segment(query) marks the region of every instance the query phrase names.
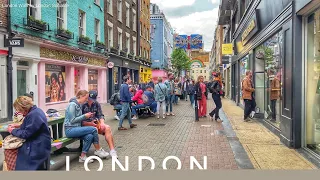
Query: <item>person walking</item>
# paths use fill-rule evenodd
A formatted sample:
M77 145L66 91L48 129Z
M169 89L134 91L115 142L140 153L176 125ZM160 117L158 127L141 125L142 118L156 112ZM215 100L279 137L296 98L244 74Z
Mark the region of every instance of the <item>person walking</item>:
M176 78L174 84L174 97L175 95L174 100L174 104L178 105L179 97L181 97L181 86L182 86L180 81L179 78Z
M195 81L193 80L192 79L189 85L188 92L188 93L190 101L190 102L194 109L195 106L194 101L195 103L194 94L196 90L195 87Z
M121 85L120 92L120 99L122 106L122 107L119 124L118 129L119 130L127 130L127 128L125 128L121 125L123 125L123 121L126 116L127 116L129 123L130 128L134 128L138 125L132 123L131 115L131 111L130 106L132 94L131 96L129 89L129 84L131 84L132 80L131 82L130 76L126 75L125 77L124 75L124 84Z
M214 74L214 79L212 83L209 83L212 85L209 88L210 92L212 93L212 97L216 106L214 110L211 112L209 114L213 122L213 117L215 114L215 121L221 120L220 121L222 122L219 115L219 110L221 109L222 105L221 99L222 91L222 84L220 74L219 72Z
M183 95L185 99L185 101L188 101L187 95L189 94L189 90L190 80L188 79L183 83L182 87L183 93Z
M249 117L251 112L255 110L255 102L253 92L254 94L255 89L253 88L252 77L253 76L251 71L249 69L246 73L246 77L243 79L242 84L242 95L245 103L244 116L244 120L245 122L250 121Z
M198 99L199 109L198 114L199 118L201 118L206 117L207 109L207 100L206 96L207 88L204 82L204 78L201 74L198 78L198 83L197 81L196 87Z
M167 97L168 91L167 86L163 83L161 82L163 81L162 77L159 77L158 79L158 83L155 87L155 100L157 103L157 119L161 118L160 117L160 106L162 106L163 119L167 118L166 117L165 115L166 111L166 100L168 96Z
M167 86L167 91L168 91L166 103L166 110L167 116L176 116L173 113L173 103L175 99L174 84L173 79L174 81L174 75L172 73L168 73L168 78L165 82L164 84ZM169 106L170 108L170 115L169 112Z

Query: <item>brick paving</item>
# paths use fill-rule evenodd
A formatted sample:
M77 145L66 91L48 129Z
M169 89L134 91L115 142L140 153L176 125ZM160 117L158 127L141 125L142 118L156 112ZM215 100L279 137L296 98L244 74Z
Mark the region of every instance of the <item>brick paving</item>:
M224 125L221 123L213 122L207 118L200 119L200 122L194 122L194 110L188 101L180 101L179 104L174 106L174 112L176 116L165 119L157 119L153 117L145 119L139 119L134 121L139 127L125 131L117 131L118 121L113 119L114 113L111 106L107 105L103 107L104 114L107 114L106 123L112 127L115 143L117 149L120 162L124 165L125 160L124 156L129 156L129 171L138 171L138 156L148 156L154 159L155 163L155 169L162 169L162 163L165 158L169 156L177 156L181 161L182 165L182 169L190 169L190 156L194 156L199 162L203 166L203 156L207 156L207 170L218 169L239 169L234 154L227 137L224 133L217 133L224 130ZM80 171L84 170L83 165L76 160L70 163L70 171ZM103 171L111 171L112 163L111 159L103 160L104 166ZM173 160L169 160L167 163L167 169L176 169L178 164ZM152 164L147 161L143 161L143 170L150 170ZM100 166L97 161L89 165L89 168L95 170ZM164 123L166 126L146 126L150 123ZM99 140L104 148L108 150L107 145L103 137ZM208 100L208 111L214 106L212 100ZM128 127L128 122L124 121L124 127ZM116 171L121 169L116 165ZM194 166L196 170L198 166ZM64 170L65 168L60 169Z

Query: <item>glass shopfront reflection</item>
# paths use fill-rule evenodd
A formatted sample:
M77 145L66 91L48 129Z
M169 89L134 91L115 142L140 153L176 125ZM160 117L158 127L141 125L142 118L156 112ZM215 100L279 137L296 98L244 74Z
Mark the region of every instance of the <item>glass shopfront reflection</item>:
M307 147L319 154L320 154L320 8L306 19L306 37L305 41L306 47L306 58L305 63L306 61L305 92L305 106L306 126L305 124L306 130L306 143Z

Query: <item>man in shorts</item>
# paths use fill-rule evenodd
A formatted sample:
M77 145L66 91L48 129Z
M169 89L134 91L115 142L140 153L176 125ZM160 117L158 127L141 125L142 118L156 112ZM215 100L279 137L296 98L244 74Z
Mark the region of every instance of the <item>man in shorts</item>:
M104 135L110 149L110 156L118 158L117 157L117 153L115 150L113 137L110 126L105 124L104 121L104 115L102 111L101 106L96 100L98 94L97 91L92 90L94 91L89 91L89 95L88 102L85 103L82 107L82 113L85 114L89 112L90 112L94 113L93 117L90 118L82 122L83 127L84 126L93 126L97 128L99 134Z

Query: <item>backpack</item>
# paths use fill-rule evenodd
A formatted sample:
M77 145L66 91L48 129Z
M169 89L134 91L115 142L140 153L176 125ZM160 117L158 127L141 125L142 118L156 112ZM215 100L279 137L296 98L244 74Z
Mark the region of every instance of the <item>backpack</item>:
M120 101L119 97L119 93L116 93L112 95L110 99L110 104L114 106L115 105L117 105Z
M142 95L142 99L145 105L146 104L149 102L149 99L147 95L143 94Z

